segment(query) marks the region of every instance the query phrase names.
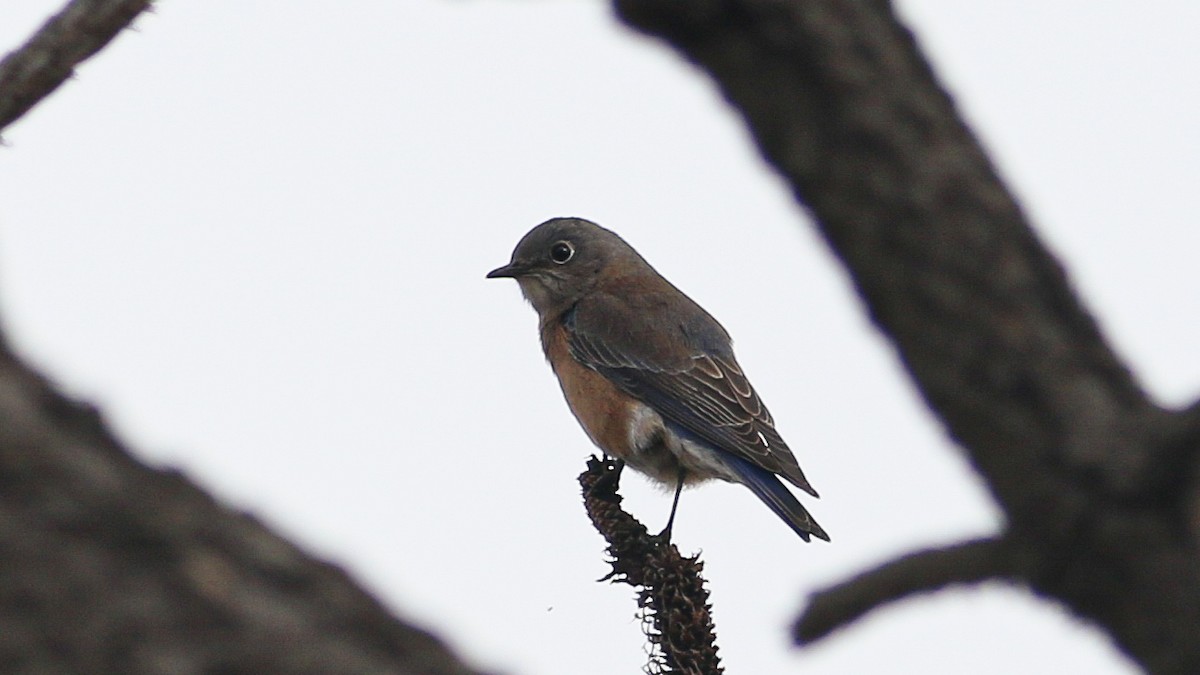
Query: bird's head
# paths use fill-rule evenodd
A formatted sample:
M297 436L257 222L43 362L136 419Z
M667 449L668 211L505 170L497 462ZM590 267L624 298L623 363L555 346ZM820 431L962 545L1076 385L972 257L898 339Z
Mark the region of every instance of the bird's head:
M589 221L578 218L554 218L539 225L526 234L517 245L508 264L487 273L488 278L514 278L519 284L524 295L540 315L557 314L567 309L595 288L605 276L636 272L649 267L636 251L616 234Z

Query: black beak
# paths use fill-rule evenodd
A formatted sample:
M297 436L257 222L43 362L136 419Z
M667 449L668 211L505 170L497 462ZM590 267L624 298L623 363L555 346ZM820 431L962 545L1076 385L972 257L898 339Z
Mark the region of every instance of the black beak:
M509 264L493 270L487 273L486 278L515 278L522 275L526 270L526 266L513 262Z

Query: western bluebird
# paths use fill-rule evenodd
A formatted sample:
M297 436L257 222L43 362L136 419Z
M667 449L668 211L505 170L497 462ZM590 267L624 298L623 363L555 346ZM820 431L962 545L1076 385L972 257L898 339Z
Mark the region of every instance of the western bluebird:
M730 336L712 316L655 271L633 248L616 234L589 221L576 218L555 218L538 225L520 240L509 264L487 273L487 278L513 277L538 314L542 347L575 417L598 448L675 491L675 501L664 535L669 536L681 487L715 478L745 485L805 540L830 538L779 479L779 475L813 496L817 496L734 357Z

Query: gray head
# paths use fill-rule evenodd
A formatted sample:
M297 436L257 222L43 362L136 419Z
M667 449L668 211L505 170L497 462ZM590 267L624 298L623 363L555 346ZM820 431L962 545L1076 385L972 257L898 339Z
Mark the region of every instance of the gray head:
M563 312L593 289L602 277L643 273L656 274L638 253L616 234L589 221L578 218L554 218L539 225L526 234L516 246L510 263L487 273L488 278L510 277L517 280L524 295L540 314Z

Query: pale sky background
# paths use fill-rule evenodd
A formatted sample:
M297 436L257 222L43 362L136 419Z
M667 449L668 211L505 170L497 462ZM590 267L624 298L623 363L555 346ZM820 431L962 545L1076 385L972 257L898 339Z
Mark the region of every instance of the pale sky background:
M183 470L229 503L257 514L319 556L339 562L399 613L435 630L476 663L519 675L636 674L646 661L631 588L594 582L606 572L602 542L585 517L575 480L592 448L570 415L538 348L534 314L511 281L484 281L526 231L551 215L587 216L617 231L730 329L743 364L823 499L807 502L834 542L805 545L742 487L715 484L684 494L674 539L685 553L703 551L724 663L729 673L1127 673L1133 670L1100 633L1022 591L996 587L942 593L890 607L808 651L789 650L785 629L808 593L910 550L994 532L999 518L977 480L931 418L804 215L759 158L742 126L705 77L664 46L621 28L602 3L497 0L364 2L168 0L80 70L77 77L7 132L0 158L0 317L22 353L72 393L98 404L144 461ZM1200 188L1199 3L905 0L899 6L1012 186L1123 354L1162 402L1184 404L1200 391L1196 203ZM0 49L19 45L62 1L0 2ZM665 522L670 499L637 478L625 479L626 506L653 530Z

